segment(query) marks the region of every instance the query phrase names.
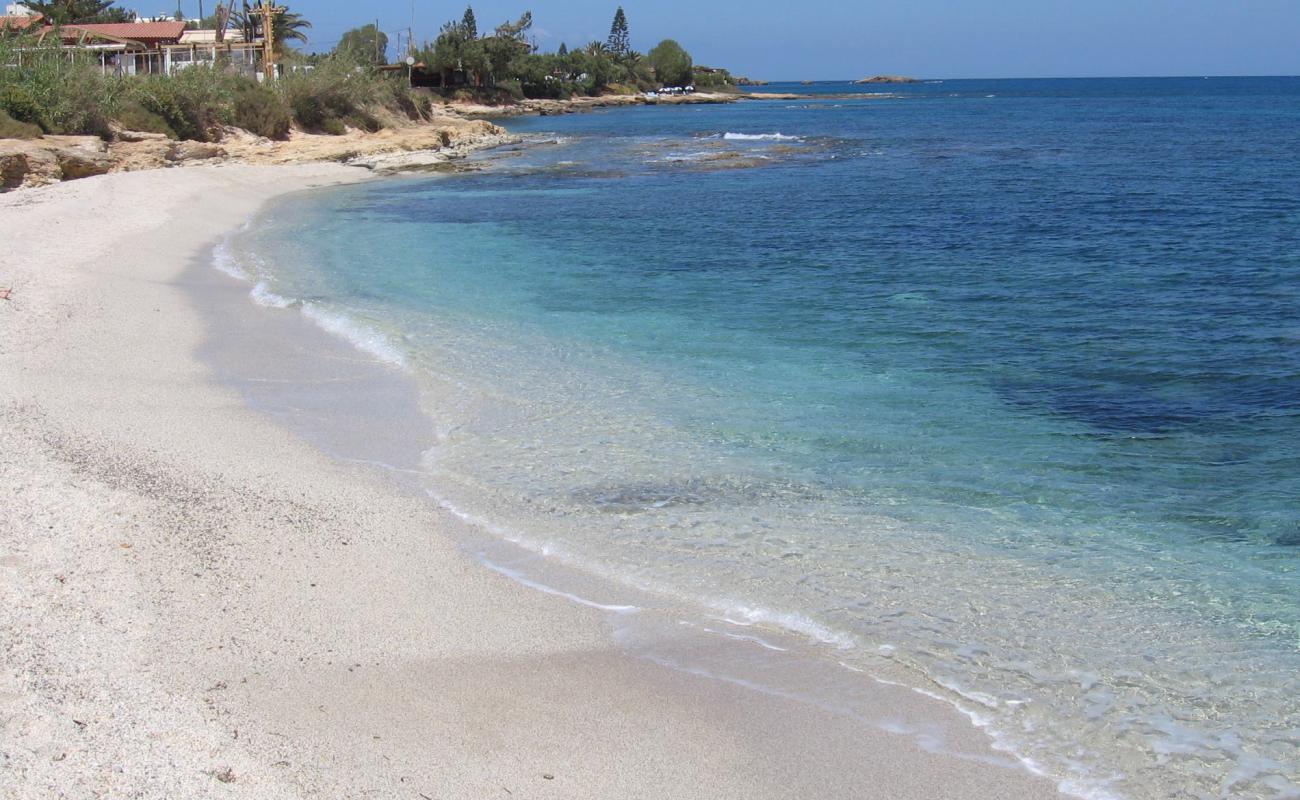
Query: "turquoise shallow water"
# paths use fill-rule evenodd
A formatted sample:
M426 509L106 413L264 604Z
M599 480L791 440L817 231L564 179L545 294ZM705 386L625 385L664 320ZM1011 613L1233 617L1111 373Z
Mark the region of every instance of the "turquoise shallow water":
M793 86L808 98L717 107L651 108L510 123L530 144L483 159L475 174L387 181L294 198L226 244L222 257L259 283L254 296L269 305L296 301L319 322L420 377L439 435L426 456L439 497L530 546L608 576L811 635L850 666L905 665L920 685L959 704L1009 748L1079 793L1129 797L1300 797L1300 135L1300 78L945 82L867 94L846 85Z

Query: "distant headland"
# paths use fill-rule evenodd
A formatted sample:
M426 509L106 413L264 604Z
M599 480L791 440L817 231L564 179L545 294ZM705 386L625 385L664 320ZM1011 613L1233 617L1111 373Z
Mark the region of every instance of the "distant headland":
M910 84L921 83L922 79L898 75L886 75L882 74L864 78L851 82L858 85L873 84ZM767 86L769 81L751 79L746 77L742 77L735 80L736 86ZM813 85L819 81L802 80L801 85Z
M855 81L856 84L910 84L919 83L922 81L918 78L896 75L876 75Z

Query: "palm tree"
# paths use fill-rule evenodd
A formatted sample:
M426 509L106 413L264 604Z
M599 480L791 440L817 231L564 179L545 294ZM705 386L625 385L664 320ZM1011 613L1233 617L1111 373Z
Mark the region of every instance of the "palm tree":
M273 39L274 47L277 53L282 52L284 43L290 40L305 43L309 40L306 30L312 28L312 23L306 19L300 13L287 11L274 17L273 26Z
M308 36L304 30L312 28L312 24L299 13L287 9L283 12L273 15L272 34L273 50L282 55L286 41L308 42ZM245 35L251 37L261 35L263 16L258 6L250 6L246 0L242 11L233 11L231 15L232 26L244 31Z

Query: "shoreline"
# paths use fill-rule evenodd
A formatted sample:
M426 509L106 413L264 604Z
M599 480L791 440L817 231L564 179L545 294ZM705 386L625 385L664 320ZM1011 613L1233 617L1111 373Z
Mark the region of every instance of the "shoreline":
M283 141L268 140L237 128L227 127L220 142L175 141L160 134L120 131L109 143L95 136L47 136L30 140L0 139L0 192L23 190L100 175L222 164L273 165L306 164L341 164L385 172L442 167L477 151L515 142L516 138L500 127L485 120L449 115L434 117L427 122L396 125L371 133L350 128L344 135L313 134L295 130Z
M364 167L378 172L423 171L440 168L477 151L515 142L519 139L489 120L521 116L584 113L600 109L653 105L727 104L747 100L782 100L799 98L795 93L700 93L649 98L642 94L571 98L564 100L527 100L500 106L444 101L429 121L398 124L372 133L351 128L344 135L326 135L293 130L285 141L268 140L237 128L227 127L220 142L203 142L168 139L165 135L119 130L111 142L95 136L50 134L36 139L0 139L0 193L32 188L104 174L215 164L280 164L335 163Z
M526 99L507 105L489 105L469 102L445 101L442 107L449 112L470 119L493 119L532 115L545 116L588 112L599 109L667 105L713 105L730 104L750 100L791 100L807 96L792 93L740 92L700 92L689 94L648 96L644 93L624 94L606 94L593 97L577 96L566 99Z
M363 169L335 165L257 166L231 165L101 176L0 198L12 225L42 234L6 242L0 283L16 289L0 310L0 420L6 432L0 524L5 597L0 636L4 643L0 787L20 797L65 796L345 796L377 790L386 796L747 797L855 796L863 787L897 797L1055 797L1051 782L1003 764L985 736L947 705L883 683L864 692L907 732L890 732L850 715L633 656L611 642L609 613L532 587L468 554L462 544L485 535L368 467L328 457L298 425L313 423L344 438L335 451L354 447L338 396L316 409L251 407L229 372L237 366L250 387L321 386L369 399L378 380L387 388L371 412L402 420L391 432L397 438L423 424L410 380L291 312L259 308L247 300L248 286L210 268L211 245L279 195L370 178ZM683 653L706 661L715 654L690 640ZM927 750L922 733L944 744Z

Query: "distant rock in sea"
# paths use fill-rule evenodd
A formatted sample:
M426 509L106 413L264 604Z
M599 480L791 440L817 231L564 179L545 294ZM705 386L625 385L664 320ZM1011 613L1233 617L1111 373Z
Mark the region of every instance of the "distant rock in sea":
M878 75L854 81L855 84L905 84L920 83L921 81L915 78L895 75Z
M764 86L768 85L768 81L756 80L745 77L741 77L735 82L739 86Z

